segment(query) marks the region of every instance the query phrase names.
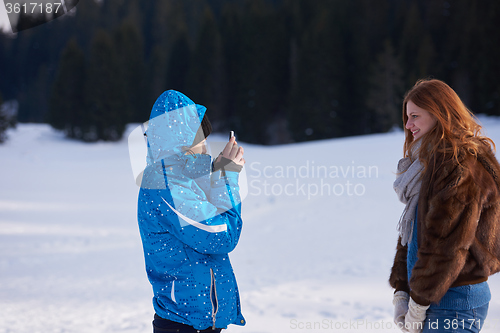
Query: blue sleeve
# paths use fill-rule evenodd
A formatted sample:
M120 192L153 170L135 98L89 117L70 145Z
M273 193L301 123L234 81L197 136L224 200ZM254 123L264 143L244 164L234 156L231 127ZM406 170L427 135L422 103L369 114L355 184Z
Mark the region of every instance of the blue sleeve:
M200 190L195 181L181 177L165 177L166 189L153 190L150 203L156 217L160 226L197 252L208 254L221 254L228 253L234 249L238 242L240 236L242 225L238 180L238 172L227 172L225 176L221 176L219 172L212 174L210 183L211 189L209 193Z

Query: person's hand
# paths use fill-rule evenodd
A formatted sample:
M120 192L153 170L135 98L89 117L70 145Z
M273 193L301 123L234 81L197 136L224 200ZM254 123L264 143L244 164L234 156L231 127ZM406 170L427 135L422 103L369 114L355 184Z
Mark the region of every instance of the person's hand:
M221 169L225 171L233 171L240 172L245 164L245 160L243 157L244 151L243 147L239 147L236 142L235 137L231 137L231 138L217 158L214 163L213 170L214 171Z
M394 323L404 332L408 332L405 327L405 316L408 311L408 305L410 297L406 292L402 291L398 291L393 295L394 315Z
M426 312L430 305L425 306L417 303L411 298L410 299L408 307L408 311L405 317L405 326L409 333L418 333L422 332L425 319L426 319Z

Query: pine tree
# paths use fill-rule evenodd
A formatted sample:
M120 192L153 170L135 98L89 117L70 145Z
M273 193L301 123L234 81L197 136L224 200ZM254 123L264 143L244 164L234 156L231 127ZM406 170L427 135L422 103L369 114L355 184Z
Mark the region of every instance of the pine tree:
M154 2L152 17L147 20L147 28L145 31L146 36L150 42L150 53L148 65L149 89L149 97L150 105L152 105L158 96L167 89L166 84L166 80L169 74L167 69L169 58L172 54L172 50L173 44L186 36L187 43L191 44L189 38L186 15L183 6L183 2L175 0L164 0ZM188 62L190 61L188 56Z
M129 122L130 116L127 110L125 95L125 87L120 74L121 69L119 65L117 51L112 39L106 31L102 30L98 30L95 35L92 42L85 89L87 103L87 111L84 123L84 131L83 138L85 141L108 140L115 141L121 138L125 129L125 125Z
M73 138L82 139L83 134L82 129L84 124L85 108L84 88L85 76L85 62L84 55L75 38L72 38L67 44L62 53L59 66L52 90L50 101L50 107L47 119L48 123L53 127L60 130L64 130L67 136Z
M120 112L124 115L128 115L129 119L134 122L142 122L144 118L149 114L149 106L146 105L146 100L145 96L147 92L146 87L145 72L142 37L139 33L138 25L133 23L130 19L126 19L115 32L115 43L117 51L120 80L123 82L124 95L122 97L123 99L124 109Z
M471 46L472 55L470 60L472 65L471 76L475 82L473 95L476 101L476 112L481 112L492 115L500 115L500 81L497 74L500 73L500 64L498 60L500 56L500 46L498 42L500 35L500 31L497 23L500 19L500 3L496 1L490 2L473 2L470 4L476 17L477 22L472 31L472 36L473 42Z
M80 1L76 9L76 14L71 25L70 26L72 30L72 36L76 38L79 44L87 57L90 46L90 43L94 35L96 30L99 29L99 24L96 23L101 20L100 18L103 14L101 10L101 4L95 1Z
M406 87L411 87L416 81L425 75L420 70L425 69L424 60L418 58L425 53L419 52L421 45L421 41L423 41L426 30L425 26L421 18L421 14L418 6L417 1L412 1L410 7L405 16L403 23L404 24L400 38L399 48L404 66L405 78L406 78L405 83ZM424 65L423 67L418 65L420 64Z
M373 67L369 80L370 84L370 90L368 91L366 104L367 108L371 111L370 120L371 127L370 132L375 133L388 131L393 127L401 124L401 106L404 90L402 72L399 59L395 54L394 49L390 40L386 40L383 52L377 56L377 60Z
M194 100L201 104L205 105L209 111L210 118L215 130L218 130L225 125L226 120L223 116L226 89L224 72L222 42L215 18L211 8L207 5L205 8L201 29L190 61L189 73L186 71L183 75L187 75L188 81L186 87L186 93ZM172 69L178 66L183 67L187 69L181 58L181 54L176 55L177 64L170 63L169 69L173 75ZM183 49L176 50L174 44L173 53L177 52ZM177 73L179 78L183 73ZM171 57L171 61L175 58Z
M288 56L289 48L285 17L281 6L274 6L268 2L260 0L256 1L246 1L242 19L241 42L240 72L238 73L239 87L237 94L237 101L235 109L235 121L234 128L238 133L241 140L265 144L269 143L270 139L267 126L286 112L286 102L289 86L288 75Z
M345 126L343 119L348 117L347 113L353 111L347 108L351 91L345 91L344 87L348 81L344 78L348 76L346 59L348 50L344 44L342 33L345 28L345 21L342 7L343 3L331 2L325 3L305 1L296 4L292 2L296 7L291 9L293 13L293 32L297 45L297 58L295 71L297 77L290 95L289 112L290 127L294 140L299 141L314 140L340 136Z
M232 2L226 2L222 10L220 27L221 36L223 43L223 55L225 68L224 72L226 76L224 80L226 83L226 91L225 104L226 106L221 115L222 119L226 119L226 125L232 129L235 129L236 120L238 117L239 106L238 101L238 97L242 84L242 74L244 69L241 65L241 60L243 52L242 29L242 11L236 3Z
M189 70L192 63L191 58L191 51L188 42L186 33L181 33L176 41L172 46L166 67L165 86L164 85L165 90L171 89L183 92L189 95L189 91L187 91L187 85ZM196 100L198 96L190 96Z

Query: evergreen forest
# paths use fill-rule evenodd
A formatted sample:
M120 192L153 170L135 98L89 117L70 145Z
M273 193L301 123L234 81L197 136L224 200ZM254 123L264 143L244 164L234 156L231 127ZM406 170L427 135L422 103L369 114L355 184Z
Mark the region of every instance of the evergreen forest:
M500 116L500 1L442 0L181 0L85 0L79 2L72 12L42 25L13 34L5 32L0 34L0 101L18 100L18 122L43 122L65 132L68 137L90 142L121 139L127 123L145 122L156 99L164 90L173 89L183 92L195 102L206 106L215 131L235 130L240 141L269 145L386 132L401 125L401 102L404 94L419 78L432 77L443 80L453 87L472 112Z

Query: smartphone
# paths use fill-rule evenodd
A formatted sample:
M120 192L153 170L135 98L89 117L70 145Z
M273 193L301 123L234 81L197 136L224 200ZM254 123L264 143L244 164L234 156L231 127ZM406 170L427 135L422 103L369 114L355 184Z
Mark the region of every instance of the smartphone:
M229 135L229 139L232 139L230 138L234 137L234 131L230 131Z

